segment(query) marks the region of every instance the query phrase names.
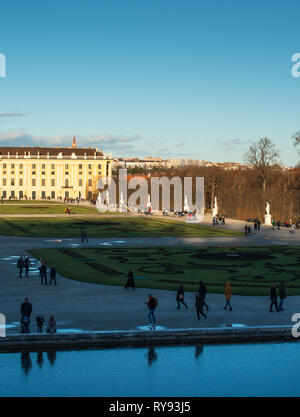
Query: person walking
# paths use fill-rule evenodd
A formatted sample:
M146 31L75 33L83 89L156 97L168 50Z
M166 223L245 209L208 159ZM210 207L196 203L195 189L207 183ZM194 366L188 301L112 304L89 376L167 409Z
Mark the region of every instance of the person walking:
M230 283L231 282L226 282L225 287L225 291L226 303L224 309L225 310L227 310L227 307L229 307L229 311L232 311L232 307L230 302L232 294L232 287Z
M125 290L129 287L131 287L134 291L135 289L135 285L134 278L132 270L129 270L127 277L127 281L124 287L125 289Z
M47 285L47 270L46 263L44 262L42 262L41 271L40 269L41 277L41 284L44 285L44 281L45 281L45 285Z
M41 270L43 265L43 261L41 257L37 263L37 267L39 271L40 279L42 275L41 274Z
M284 311L283 306L284 299L286 298L286 291L284 282L283 280L279 286L279 293L280 301L278 306L278 310L280 311Z
M30 304L27 297L26 297L21 305L20 311L21 313L22 318L26 317L24 316L28 317L29 320L32 312L32 307L31 302Z
M261 224L260 220L258 220L257 225L258 231L260 231Z
M156 308L158 304L158 303L157 299L152 296L152 294L149 294L148 300L146 303L148 306L149 310L148 315L149 323L152 324L156 324L156 321L154 313Z
M45 319L43 315L41 314L39 314L36 318L37 329L37 333L42 333L43 329L43 327Z
M19 278L22 278L22 271L24 264L23 256L20 256L17 262L17 267L19 270Z
M53 280L55 286L57 285L56 280L56 270L55 265L53 265L50 270L50 275L49 273L50 280L49 284L50 286Z
M182 284L180 284L178 288L176 297L177 305L178 303L177 309L180 309L180 303L181 303L185 306L186 310L188 308L185 302L184 301L184 288Z
M207 317L205 313L203 311L203 305L204 303L203 296L200 296L199 293L195 293L195 306L198 320L200 320L200 315L201 315L207 319Z
M203 297L203 305L207 308L205 309L209 310L209 308L205 301L206 296L207 292L207 289L205 285L201 280L199 283L199 287L198 291L199 295Z
M270 288L270 296L271 302L269 310L269 312L273 312L273 305L275 305L276 311L279 312L278 306L277 303L277 296L276 285L273 284Z
M32 266L28 256L27 256L24 261L25 275L26 278L29 278L29 267Z
M244 233L247 238L248 236L248 227L246 224L244 227Z
M84 242L85 239L87 243L88 241L87 234L85 229L81 229L81 242Z

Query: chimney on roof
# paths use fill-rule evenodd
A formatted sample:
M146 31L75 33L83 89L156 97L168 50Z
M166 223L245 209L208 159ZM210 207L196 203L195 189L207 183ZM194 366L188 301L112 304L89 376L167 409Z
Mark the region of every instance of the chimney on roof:
M73 140L72 147L73 148L77 148L76 139L74 134Z

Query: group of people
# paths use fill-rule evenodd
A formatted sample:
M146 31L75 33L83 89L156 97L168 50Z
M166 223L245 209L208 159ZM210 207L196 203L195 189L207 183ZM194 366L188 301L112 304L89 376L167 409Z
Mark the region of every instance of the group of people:
M225 225L225 217L223 216L213 216L213 223L211 224L216 225Z
M41 285L48 285L47 280L47 266L45 261L41 258L40 258L37 264L37 268L38 268L41 281ZM53 282L55 286L57 285L56 280L56 269L54 264L50 269L50 273L49 274L50 280L49 285L51 285L53 280Z
M280 300L280 301L278 305L277 292L277 285L273 284L270 289L270 297L271 301L269 309L270 312L273 312L273 307L274 305L277 312L284 311L283 304L284 300L286 297L286 291L284 282L282 281L280 285L278 287L278 293Z
M21 313L21 318L20 322L21 326L21 333L30 333L30 317L32 313L32 306L27 297L21 305L20 311ZM53 315L52 314L49 318L46 330L47 333L56 333L56 321ZM45 319L43 315L39 314L36 318L37 333L43 333L43 326L44 328Z
M17 267L19 270L19 278L22 278L22 272L24 268L25 270L25 278L29 278L29 269L31 265L32 267L30 260L28 256L25 257L21 256L20 256L17 262Z
M69 214L70 216L71 212L71 208L70 207L66 207L65 210L65 214Z
M286 297L286 291L284 282L282 281L278 288L278 293L280 300L278 305L277 298L277 287L274 283L270 288L270 295L271 303L269 309L271 313L273 310L273 306L275 306L277 312L284 311L283 304ZM207 289L204 283L200 281L198 290L195 294L195 304L196 314L199 321L201 314L206 320L208 315L203 312L205 307L207 312L209 308L205 300L207 292ZM151 295L150 293L147 303L149 310L148 317L150 325L156 323L154 312L158 304L158 300ZM231 299L233 292L233 290L230 282L228 280L225 284L225 303L224 310L233 311L231 303ZM180 284L177 291L176 296L177 308L179 311L181 303L187 310L188 307L184 300L184 288L182 284Z
M24 257L20 256L17 262L17 268L19 271L19 278L22 278L22 273L24 268L25 270L25 278L29 278L29 271L31 266L32 268L32 265L28 256ZM47 280L47 266L45 261L41 258L40 258L37 264L37 267L39 271L39 275L41 280L41 284L44 285L48 285ZM50 280L49 284L50 286L53 282L55 286L57 285L56 280L56 269L54 265L50 268L50 272L49 274Z

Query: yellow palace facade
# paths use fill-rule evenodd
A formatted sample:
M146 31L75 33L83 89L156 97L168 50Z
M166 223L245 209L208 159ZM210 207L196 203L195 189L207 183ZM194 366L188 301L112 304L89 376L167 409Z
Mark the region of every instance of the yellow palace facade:
M64 200L65 198L90 200L95 199L98 193L97 188L97 182L100 177L111 177L111 159L104 156L102 151L100 151L96 148L77 148L75 137L74 137L72 147L63 148L59 147L45 148L47 147L0 147L0 195L2 199L19 199L24 198L33 200L38 199L60 199Z

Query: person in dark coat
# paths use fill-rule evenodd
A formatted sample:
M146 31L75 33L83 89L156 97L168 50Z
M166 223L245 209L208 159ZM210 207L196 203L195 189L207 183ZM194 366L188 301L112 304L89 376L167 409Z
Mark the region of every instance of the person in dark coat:
M258 231L260 231L261 224L260 220L258 220L257 225Z
M37 331L38 333L42 333L43 329L43 327L45 319L43 315L41 314L40 314L36 317Z
M279 287L279 293L280 301L278 306L278 310L280 311L284 311L283 306L284 299L286 298L286 291L284 282L282 281Z
M41 284L44 285L44 279L45 281L45 285L47 285L47 269L46 264L47 263L43 262L40 270L41 278Z
M25 298L24 301L21 306L20 310L22 318L24 318L26 315L28 318L29 319L32 312L32 306L30 302L29 304L28 298Z
M84 242L85 239L87 243L88 241L87 234L85 230L86 229L81 229L81 242Z
M180 309L180 303L181 303L185 306L186 310L188 308L185 302L184 301L184 288L182 284L180 284L177 291L176 300L178 304L177 310L178 309Z
M273 306L274 304L277 312L279 311L277 303L277 296L276 285L272 285L270 289L270 296L271 302L269 310L271 313L273 310Z
M130 269L127 276L127 281L124 288L127 289L129 287L130 287L134 290L135 289L135 285L133 273Z
M19 270L19 277L22 278L22 270L24 265L24 261L22 256L20 256L17 263L17 267Z
M53 280L55 286L57 285L56 282L56 270L54 265L53 265L50 270L50 280L49 284L50 286Z
M209 310L209 308L207 304L205 302L205 298L207 293L207 289L205 285L201 280L199 283L199 287L198 291L199 295L203 297L203 305L207 308L205 309Z
M146 303L148 306L149 311L148 314L149 323L155 325L156 323L156 321L154 313L157 306L158 302L156 298L151 295L153 294L149 294L148 301L146 301Z
M29 267L32 266L28 256L25 259L23 265L24 263L25 273L25 277L28 278L29 276Z
M203 311L203 296L200 296L199 293L195 293L195 304L197 316L198 320L200 320L200 315L203 315L207 320L207 317Z

